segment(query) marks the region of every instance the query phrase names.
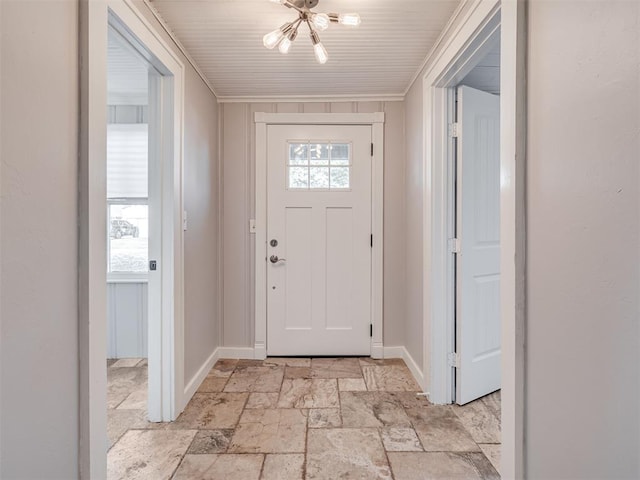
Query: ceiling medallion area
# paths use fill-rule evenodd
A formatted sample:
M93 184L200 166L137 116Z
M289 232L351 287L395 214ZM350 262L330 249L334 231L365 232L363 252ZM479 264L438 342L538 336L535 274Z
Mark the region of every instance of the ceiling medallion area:
M320 39L318 32L326 30L331 23L338 23L347 26L357 27L361 24L360 16L356 13L339 14L335 13L318 13L310 10L318 5L319 0L270 0L271 2L280 4L288 8L298 11L298 18L292 22L286 23L276 30L264 36L263 43L266 48L273 49L277 46L281 54L287 54L298 35L299 28L304 23L308 26L316 60L321 64L325 64L328 60L328 54Z

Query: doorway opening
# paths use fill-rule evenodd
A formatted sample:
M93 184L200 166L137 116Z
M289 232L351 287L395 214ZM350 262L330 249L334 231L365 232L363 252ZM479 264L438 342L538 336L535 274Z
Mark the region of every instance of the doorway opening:
M449 205L453 219L449 222L453 227L449 237L453 239L453 296L454 304L449 307L453 312L454 354L452 400L461 406L501 389L500 259L500 37L499 32L488 40L490 50L481 57L477 65L454 87L449 87L449 95L453 97L453 110L448 123L452 125L453 150L449 169L452 173L453 205Z
M173 386L175 375L173 333L175 329L173 312L166 308L174 304L175 256L173 248L175 232L173 217L175 200L171 178L174 171L174 75L127 26L115 13L111 11L108 22L107 89L107 154L106 158L107 202L107 246L108 358L115 361L109 368L108 401L109 407L124 409L139 409L144 406L148 421L171 421L177 416ZM126 392L128 397L119 402Z
M524 190L524 100L526 93L523 87L525 49L522 8L518 3L493 0L481 3L466 14L460 30L446 42L424 77L425 147L425 183L429 201L425 206L424 230L429 235L425 242L424 353L430 399L435 404L467 403L501 389L481 402L500 417L501 474L508 478L520 478L523 470L523 393L524 389L523 312L519 307L524 298Z
M161 239L150 239L150 233L159 231L157 224L162 221L157 208L150 211L149 204L156 205L159 201L149 196L158 194L160 189L149 181L157 182L160 178L154 173L159 159L152 154L158 151L157 111L151 119L148 105L158 103L157 91L149 88L150 84L159 73L114 26L110 25L108 31L107 76L107 205L107 430L110 448L128 427L158 416L158 412L149 411L149 405L161 405L160 391L148 388L148 344L149 322L158 320L149 316L149 312L159 312L159 307L150 302L161 302L161 292L154 291L149 296L149 254L161 245ZM155 357L152 361L151 371L156 375L160 368Z

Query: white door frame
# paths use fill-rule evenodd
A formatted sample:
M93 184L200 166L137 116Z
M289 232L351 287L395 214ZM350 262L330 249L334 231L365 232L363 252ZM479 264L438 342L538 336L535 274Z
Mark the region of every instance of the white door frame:
M424 244L424 370L431 402L444 405L452 401L452 377L448 354L453 351L455 332L453 328L453 307L454 290L453 261L450 244L453 209L452 142L448 134L448 123L453 106L451 90L468 72L491 45L491 40L498 32L501 37L501 275L502 367L502 478L524 478L524 335L525 199L524 192L526 125L525 55L526 51L526 0L470 0L461 12L454 32L446 38L442 47L432 59L423 79L424 123L424 177L425 190L423 228L426 233Z
M106 479L107 436L106 431L106 251L106 137L107 105L107 33L109 24L117 24L117 29L140 41L154 66L172 77L161 83L174 91L171 105L164 105L173 120L165 126L169 134L162 135L162 218L163 246L160 260L162 280L162 317L159 328L149 328L149 359L162 367L156 378L149 378L150 388L158 388L161 403L148 405L152 420L174 420L185 406L184 375L183 233L182 228L183 199L182 194L184 73L183 63L130 0L80 0L80 65L81 70L79 198L79 334L80 412L79 453L80 479Z
M372 141L374 145L372 173L372 231L374 238L372 256L372 286L371 305L373 332L371 343L371 357L376 358L383 358L383 246L384 170L384 113L360 114L272 114L259 112L255 114L256 130L256 209L255 228L256 237L255 268L255 290L256 294L254 356L257 360L266 358L267 348L267 184L267 125L370 125L372 129Z

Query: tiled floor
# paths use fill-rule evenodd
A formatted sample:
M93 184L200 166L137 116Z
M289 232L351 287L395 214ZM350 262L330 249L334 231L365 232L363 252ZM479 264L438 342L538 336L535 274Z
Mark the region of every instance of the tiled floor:
M219 360L181 416L172 424L152 424L145 421L146 383L146 361L137 359L121 360L109 366L108 428L111 448L108 454L108 476L109 480L122 479L228 480L377 479L411 480L419 479L497 479L500 454L500 392L496 393L465 406L434 406L415 394L420 390L402 360L374 360L366 358L312 359L269 359L264 361L242 360Z

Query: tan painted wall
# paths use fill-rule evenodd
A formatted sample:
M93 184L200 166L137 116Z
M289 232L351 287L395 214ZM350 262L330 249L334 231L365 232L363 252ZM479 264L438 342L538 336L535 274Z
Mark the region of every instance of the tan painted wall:
M423 353L423 324L424 320L423 307L423 242L428 241L423 232L423 197L424 191L423 168L423 107L422 74L409 91L405 99L406 115L405 119L406 131L406 166L405 183L406 225L404 251L406 268L405 314L406 318L404 344L412 357L421 368L424 364ZM428 383L429 379L428 372L422 371Z
M78 104L78 1L42 1L0 1L0 105L0 225L0 477L4 479L78 478L78 353L77 250Z
M221 105L223 181L224 185L224 312L223 345L229 347L254 347L254 236L249 233L249 220L255 216L255 126L253 122L254 112L283 113L368 113L382 111L386 113L385 136L385 185L384 318L384 342L386 346L404 345L404 270L405 266L404 245L404 104L400 102L345 102L341 103L230 103Z
M640 3L633 1L552 2L533 0L529 7L528 134L527 205L526 460L528 479L621 479L640 478L640 388L639 296L640 282L640 196Z

